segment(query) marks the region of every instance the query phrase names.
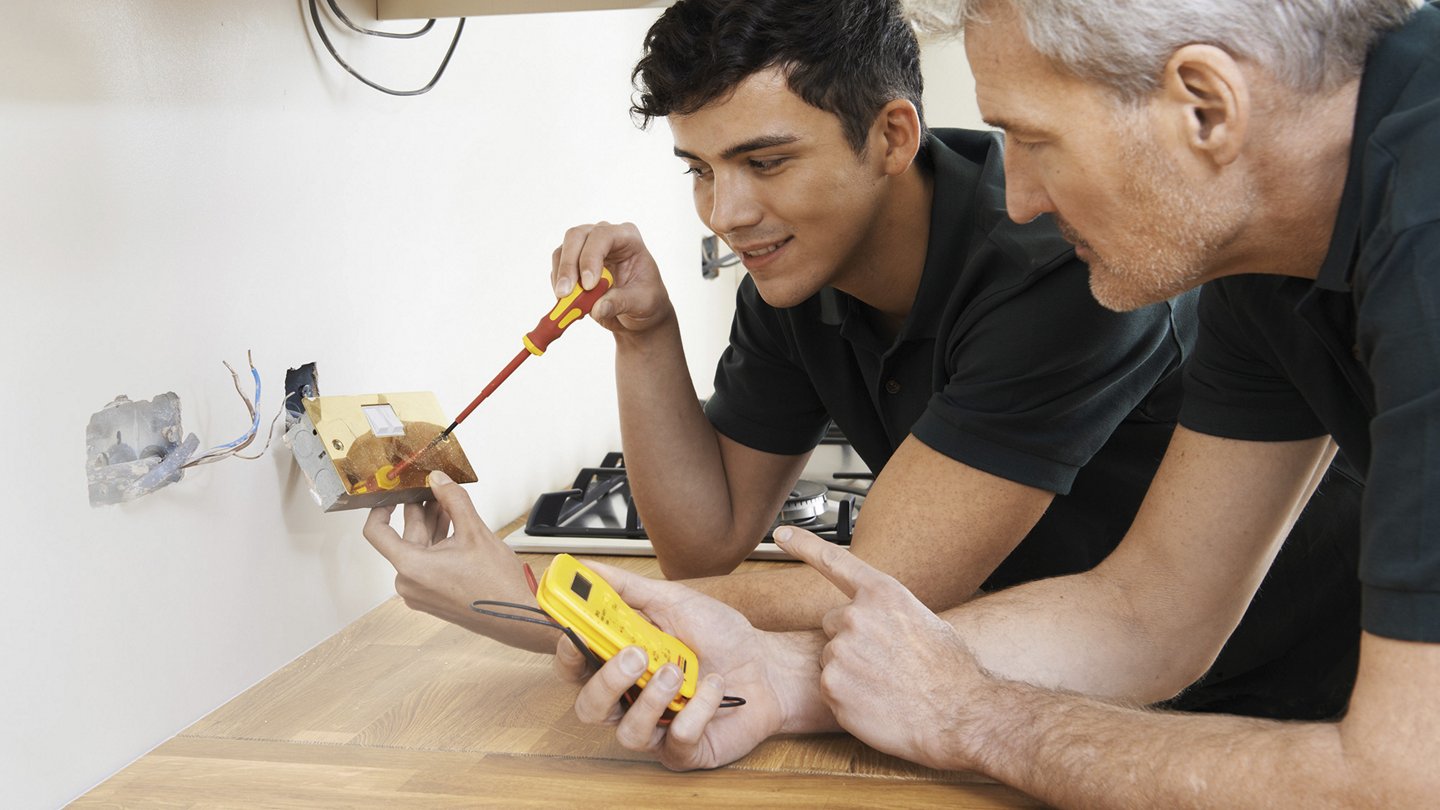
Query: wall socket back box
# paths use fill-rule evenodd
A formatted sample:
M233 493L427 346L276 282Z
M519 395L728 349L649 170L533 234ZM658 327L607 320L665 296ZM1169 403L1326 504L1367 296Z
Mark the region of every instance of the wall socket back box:
M385 466L393 466L427 447L442 431L447 421L435 395L431 391L347 396L319 396L300 399L304 410L286 432L286 440L311 486L311 494L323 511L330 512L416 502L432 498L425 481L430 471L440 470L458 483L472 483L479 480L454 434L421 455L405 470L395 488L369 492L356 492L357 487Z

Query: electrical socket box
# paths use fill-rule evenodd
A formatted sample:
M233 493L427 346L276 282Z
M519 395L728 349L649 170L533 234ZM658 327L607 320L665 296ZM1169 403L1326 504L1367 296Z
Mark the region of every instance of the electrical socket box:
M286 431L286 440L311 485L311 494L325 512L416 502L432 497L425 479L431 471L440 470L458 483L473 483L478 478L454 435L427 449L448 423L434 394L427 392L349 396L318 396L301 399L303 410ZM401 474L395 488L365 492L361 485L384 467L396 465L418 453L422 453Z

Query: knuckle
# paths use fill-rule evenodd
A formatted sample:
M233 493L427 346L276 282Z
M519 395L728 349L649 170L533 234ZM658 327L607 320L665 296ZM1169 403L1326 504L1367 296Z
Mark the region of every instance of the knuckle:
M583 724L588 725L600 725L603 719L590 707L582 702L577 700L574 710L577 720Z
M578 720L587 725L604 725L609 717L609 705L595 700L592 692L587 689L581 692L574 705L574 711Z
M667 734L670 740L674 743L684 747L692 747L699 743L703 733L703 727L695 724L681 724L678 720L669 727Z
M616 729L616 740L627 750L646 752L651 749L653 732L639 728L636 724L622 722Z
M834 669L828 667L822 670L820 680L820 690L822 699L828 704L832 703L836 696L836 686L837 674Z

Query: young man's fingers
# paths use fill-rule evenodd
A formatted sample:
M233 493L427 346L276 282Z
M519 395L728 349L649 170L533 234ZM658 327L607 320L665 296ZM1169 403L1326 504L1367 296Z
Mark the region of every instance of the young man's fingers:
M587 225L569 228L553 258L552 285L557 298L562 298L570 293L580 280L580 270L578 265L582 249L595 226Z
M404 525L401 533L404 540L412 545L429 546L430 534L427 524L424 504L412 502L403 505L403 517Z
M585 289L592 289L600 279L601 272L617 243L625 241L629 229L624 226L615 226L605 222L599 222L580 246L577 256L577 265L581 285Z
M560 634L558 638L553 664L553 668L557 676L566 681L574 683L582 683L594 674L588 658L577 648L568 635Z
M375 549L395 567L399 567L398 559L406 551L406 543L389 523L394 509L393 505L389 506L373 508L367 518L362 533Z
M458 531L468 531L479 529L488 533L489 529L479 515L470 497L461 486L455 483L443 472L435 471L430 473L427 480L436 500L440 503L449 519Z
M853 599L860 588L880 586L892 579L885 574L873 568L843 548L821 539L812 533L789 526L778 528L774 533L774 539L787 553L805 562L822 574L849 598Z

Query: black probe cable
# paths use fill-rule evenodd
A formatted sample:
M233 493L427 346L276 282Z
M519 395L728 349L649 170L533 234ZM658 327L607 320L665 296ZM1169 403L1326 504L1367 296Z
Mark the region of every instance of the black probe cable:
M492 600L475 600L471 605L472 610L480 614L497 618L530 623L561 630L597 670L605 663L589 647L574 630L554 621L541 609L525 605ZM491 610L481 606L503 607L537 614L546 618L539 619ZM745 705L746 700L740 697L725 695L718 708L731 708ZM627 693L626 697L632 699Z

